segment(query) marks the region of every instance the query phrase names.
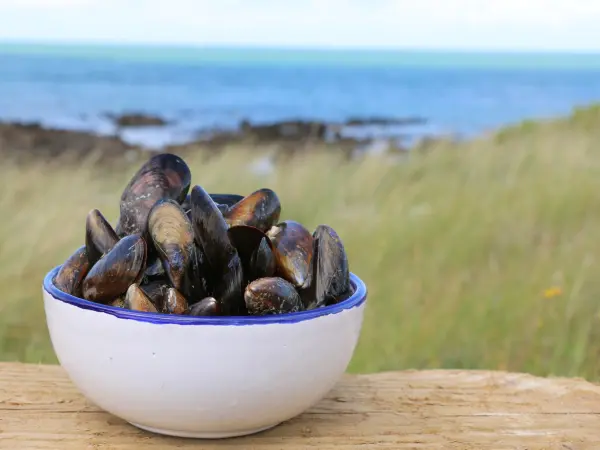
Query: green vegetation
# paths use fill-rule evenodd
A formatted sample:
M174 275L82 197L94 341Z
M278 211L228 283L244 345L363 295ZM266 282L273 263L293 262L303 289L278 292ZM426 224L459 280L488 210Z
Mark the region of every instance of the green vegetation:
M335 155L313 152L281 162L274 173L265 177L255 176L246 168L259 152L232 149L208 160L200 153L186 157L197 183L214 192L248 193L264 185L276 189L283 203L282 217L297 219L310 228L325 222L338 230L348 250L352 271L364 279L370 291L362 337L350 368L353 373L412 368L483 368L600 379L600 121L600 108L579 109L566 119L524 123L465 144L445 144L411 155L405 163L392 164L383 157L367 158L359 162L348 162ZM40 284L46 272L66 259L84 240L85 216L90 209L99 208L113 223L117 219L119 194L138 164L111 171L91 164L71 166L2 163L0 170L3 188L0 197L0 359L55 363L45 324Z

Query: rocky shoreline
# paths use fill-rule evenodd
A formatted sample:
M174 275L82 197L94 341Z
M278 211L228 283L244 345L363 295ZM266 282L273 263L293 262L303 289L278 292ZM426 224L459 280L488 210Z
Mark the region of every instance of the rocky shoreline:
M257 124L247 120L241 121L238 127L232 130L209 129L198 132L195 138L186 143L166 145L159 149L150 149L142 145L136 145L123 138L122 130L151 127L167 127L170 122L160 117L138 113L121 115L107 114L115 126L115 132L111 134L101 134L90 131L70 130L48 127L38 123L8 122L0 122L0 152L19 156L48 157L53 158L68 153L85 157L92 153L98 154L102 159L120 157L134 153L159 150L180 153L202 149L217 151L228 146L243 145L250 147L277 147L287 151L303 151L311 147L332 147L350 154L367 150L375 145L386 147L386 151L407 151L399 142L396 136L360 136L352 135L352 130L371 126L380 127L401 127L426 124L426 120L421 118L404 118L398 119L381 117L351 118L341 123L331 123L320 121L292 120Z

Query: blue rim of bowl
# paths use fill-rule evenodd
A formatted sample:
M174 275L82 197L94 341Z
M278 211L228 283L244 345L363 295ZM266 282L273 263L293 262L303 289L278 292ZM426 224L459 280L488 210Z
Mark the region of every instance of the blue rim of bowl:
M173 315L135 311L125 309L97 303L65 293L57 288L53 281L61 266L59 265L47 273L43 282L43 288L55 299L83 309L110 314L118 318L158 324L195 325L218 325L223 326L297 323L340 312L360 306L367 300L367 289L365 284L356 274L350 273L350 279L354 292L348 299L336 304L300 312L261 316L207 316L199 317L180 315Z

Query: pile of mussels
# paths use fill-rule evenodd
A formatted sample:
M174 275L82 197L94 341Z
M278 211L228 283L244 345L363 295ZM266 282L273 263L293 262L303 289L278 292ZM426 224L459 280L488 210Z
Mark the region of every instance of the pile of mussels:
M328 225L319 225L312 235L302 224L292 220L280 221L281 205L275 191L265 188L244 196L232 194L209 194L199 185L191 187L191 171L180 157L165 152L148 159L132 178L121 195L119 224L114 229L97 209L90 210L86 220L85 245L79 248L62 266L53 282L62 291L94 302L139 311L197 316L220 315L260 315L288 313L315 308L339 302L352 294L347 256L342 242L336 232Z

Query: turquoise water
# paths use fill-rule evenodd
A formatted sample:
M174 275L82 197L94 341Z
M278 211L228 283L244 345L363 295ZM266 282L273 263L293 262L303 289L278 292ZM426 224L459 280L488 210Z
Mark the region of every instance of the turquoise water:
M367 65L399 67L442 67L451 68L466 67L470 68L571 69L580 70L600 68L600 53L558 53L538 52L500 53L435 51L349 50L289 49L281 48L210 48L167 46L89 45L64 44L60 45L28 44L14 44L0 43L0 54L58 57L86 58L90 59L101 58L124 61L148 61L158 63L176 62L189 64L222 63L233 65L263 63L279 64L294 63L309 64L363 66Z
M121 46L95 45L52 45L0 43L0 120L38 121L53 126L111 132L113 128L104 114L135 111L157 114L174 121L176 125L162 129L131 132L127 137L131 140L153 145L190 139L200 130L216 126L224 128L234 127L243 119L259 122L298 118L339 121L358 116L425 117L429 121L425 127L410 129L362 130L357 133L385 133L415 134L447 132L469 135L530 117L545 117L568 113L572 107L600 100L600 54L427 52L423 51L311 50Z

